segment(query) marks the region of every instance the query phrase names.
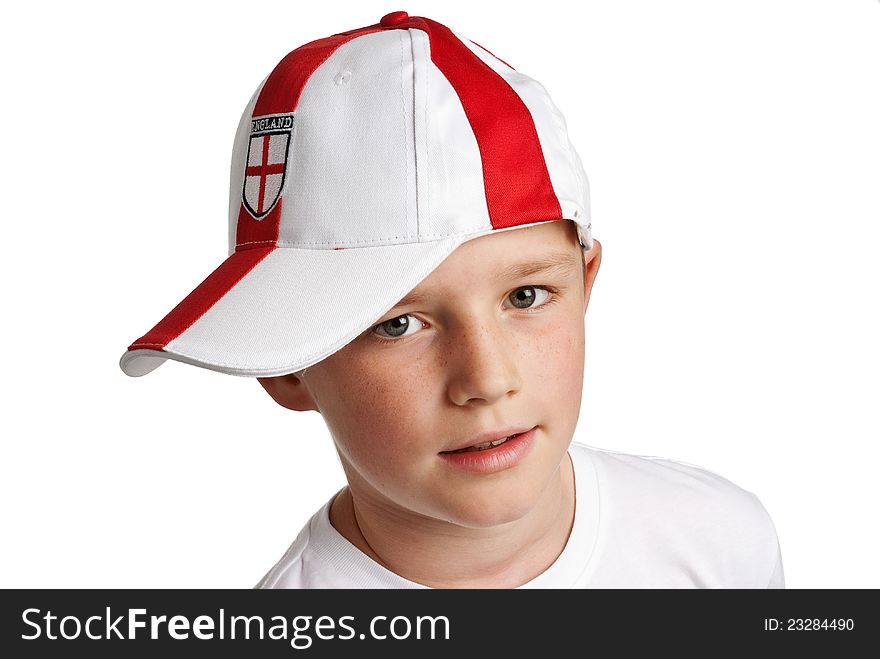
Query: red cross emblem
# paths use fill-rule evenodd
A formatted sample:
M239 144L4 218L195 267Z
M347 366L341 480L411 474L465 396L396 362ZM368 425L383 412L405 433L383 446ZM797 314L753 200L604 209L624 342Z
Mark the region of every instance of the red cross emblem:
M293 115L269 116L252 118L252 129L249 143L242 200L245 207L255 219L259 220L266 216L276 205L283 187L293 120Z

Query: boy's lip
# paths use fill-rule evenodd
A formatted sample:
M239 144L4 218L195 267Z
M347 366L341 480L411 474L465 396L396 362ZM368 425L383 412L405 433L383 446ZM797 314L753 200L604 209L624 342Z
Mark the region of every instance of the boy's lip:
M440 453L449 453L474 446L474 445L497 440L516 434L522 434L530 431L537 426L519 426L501 430L484 432L470 439L466 440L452 448L441 451Z
M450 467L461 472L465 472L475 475L485 475L496 474L514 468L525 460L535 443L535 438L538 426L496 446L485 449L478 449L440 453L439 457Z

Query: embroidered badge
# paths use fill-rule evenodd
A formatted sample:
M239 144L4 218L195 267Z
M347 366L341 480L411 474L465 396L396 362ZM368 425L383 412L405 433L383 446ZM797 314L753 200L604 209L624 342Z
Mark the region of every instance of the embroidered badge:
M255 219L260 220L264 217L275 207L283 187L294 118L293 114L252 117L245 176L242 197L243 205Z

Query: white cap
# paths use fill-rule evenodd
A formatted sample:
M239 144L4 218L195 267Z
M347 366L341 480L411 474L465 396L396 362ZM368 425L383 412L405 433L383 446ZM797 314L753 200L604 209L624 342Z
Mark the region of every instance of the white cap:
M331 355L365 331L432 272L463 242L491 233L560 220L574 220L582 247L591 248L588 183L580 160L568 138L565 121L542 85L461 35L432 20L393 11L376 24L310 42L289 53L259 85L244 112L234 142L231 172L228 258L146 334L131 344L119 362L128 376L143 376L170 359L234 375L273 376L299 371Z

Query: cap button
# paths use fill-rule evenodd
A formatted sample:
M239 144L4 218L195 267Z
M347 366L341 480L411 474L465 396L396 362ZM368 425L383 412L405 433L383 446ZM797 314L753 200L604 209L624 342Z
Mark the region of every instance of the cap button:
M380 25L383 27L393 27L405 21L408 17L408 13L404 11L395 11L383 16L380 21Z

